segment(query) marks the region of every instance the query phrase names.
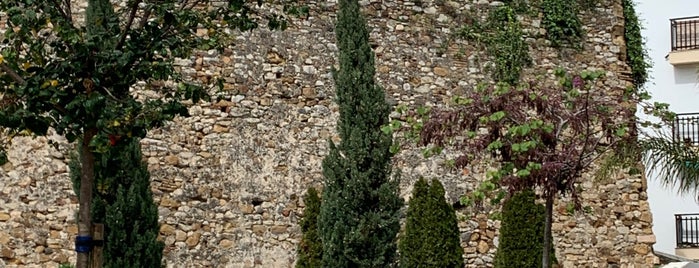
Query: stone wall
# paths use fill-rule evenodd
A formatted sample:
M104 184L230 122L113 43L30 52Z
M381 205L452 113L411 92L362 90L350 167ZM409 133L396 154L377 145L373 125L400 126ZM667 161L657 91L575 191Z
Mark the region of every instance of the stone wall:
M312 10L306 19L298 19L284 32L257 31L237 34L236 46L222 52L205 51L177 62L185 73L203 81L222 76L227 82L221 100L190 106L191 117L178 119L164 128L152 131L142 142L145 157L152 175L155 198L160 205L161 235L166 244L165 255L166 267L291 267L296 260L295 248L301 236L298 224L304 205L301 197L308 186L320 187L322 180L320 162L327 152L327 139L338 140L335 130L338 108L332 101L334 94L331 66L335 63L334 24L336 1L306 1ZM487 10L503 3L485 0L448 1L440 0L362 1L372 31L371 37L377 58L377 79L387 92L387 100L393 104L422 105L442 105L451 97L490 79L483 67L491 59L473 44L450 38L461 24L486 18ZM64 155L70 146L55 137L61 146L53 149L44 138L19 137L14 140L9 155L10 161L0 172L0 267L56 267L58 263L74 261L72 239L76 233L75 220L77 202L68 179L67 159ZM581 180L583 206L591 208L586 212L568 213L566 199L557 202L553 228L557 259L563 267L651 267L656 258L650 250L655 240L651 228L651 216L647 200L645 177L621 172L613 177L597 181L588 175ZM552 81L552 68L563 67L569 70L604 69L608 72L602 83L611 94L617 94L628 86L621 1L603 0L597 9L584 11L583 22L586 33L583 51L553 49L547 45L539 14L521 16L534 65L524 73ZM451 153L428 159L422 158L419 147L402 151L395 159L396 166L402 170L402 196L408 197L413 182L420 176L441 178L451 201L476 186L485 170L477 166L469 170L451 170L443 162ZM496 208L486 207L461 209L459 216L467 267L490 267L497 244L498 222L487 218Z

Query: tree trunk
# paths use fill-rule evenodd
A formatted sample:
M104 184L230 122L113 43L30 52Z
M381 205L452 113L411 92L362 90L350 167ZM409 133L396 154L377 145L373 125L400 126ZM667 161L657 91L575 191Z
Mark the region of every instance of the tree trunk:
M81 147L81 171L79 204L78 237L90 237L92 228L91 217L92 194L94 177L95 177L94 170L95 160L94 155L91 151L89 146L90 142L97 132L97 129L87 129L83 135ZM77 257L76 268L89 268L89 252L78 251L76 247Z
M551 233L552 221L553 207L554 195L549 193L546 197L546 203L545 207L546 211L545 225L544 234L543 246L542 259L542 268L551 268L552 238L552 231Z

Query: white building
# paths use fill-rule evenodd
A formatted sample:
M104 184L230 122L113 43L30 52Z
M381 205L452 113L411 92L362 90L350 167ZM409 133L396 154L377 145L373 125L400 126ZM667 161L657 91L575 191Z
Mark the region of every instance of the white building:
M651 80L646 86L652 95L655 101L669 103L672 111L678 113L699 113L699 78L697 74L699 63L699 0L636 0L637 4L636 10L645 28L642 33L646 40L646 47L653 64L651 71ZM699 213L699 206L695 195L679 196L676 190L663 186L656 175L652 174L652 170L648 170L648 193L651 210L653 214L653 231L657 239L654 250L677 255L690 257L685 254L684 249L676 250L678 246L675 214L684 214ZM689 135L691 139L699 145L699 130L699 122L682 131L684 135ZM697 234L697 238L680 237L687 245L686 239L699 241L699 232L690 232L690 234ZM699 250L698 243L692 250ZM699 230L699 221L697 225L694 230Z

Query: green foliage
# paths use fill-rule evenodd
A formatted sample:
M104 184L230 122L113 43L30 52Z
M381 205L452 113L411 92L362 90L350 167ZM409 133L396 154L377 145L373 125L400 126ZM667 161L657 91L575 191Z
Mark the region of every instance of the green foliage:
M546 37L551 42L554 47L569 46L576 48L582 48L582 40L584 33L583 34L582 24L578 16L579 5L574 1L566 0L543 0L542 4L543 14L544 14L542 24L546 30Z
M209 97L202 84L182 76L174 65L175 58L189 58L194 49L222 49L235 40L235 36L215 28L249 30L258 26L254 18L259 17L250 6L251 2L243 0L214 1L202 0L125 1L126 6L117 10L110 0L87 0L84 26L77 25L72 14L71 1L0 0L0 11L3 15L6 29L0 50L0 94L3 98L0 108L0 127L12 134L27 132L36 135L46 135L50 127L71 142L80 139L82 152L83 186L80 203L80 220L78 233L83 236L89 233L92 184L95 177L93 153L106 153L121 139L145 137L147 130L161 126L178 115L188 115L184 100L196 102ZM158 94L157 98L137 99L129 90L140 82ZM286 22L281 16L268 16L269 27L286 28ZM87 267L87 253L78 253L78 267ZM200 27L209 30L203 37L196 34ZM120 190L129 195L133 190L127 187ZM217 86L222 87L223 83L219 80Z
M323 161L324 187L318 226L323 245L323 267L386 267L394 262L396 249L395 238L400 228L399 219L399 211L403 204L402 200L399 196L398 181L391 179L392 135L380 129L389 123L390 106L385 101L384 91L375 83L374 55L369 44L369 33L357 0L340 0L339 4L338 19L335 32L339 51L339 69L334 72L336 88L336 101L339 106L338 132L342 141L337 145L331 141L329 154Z
M303 235L298 247L298 256L296 264L296 268L312 268L321 267L322 259L322 243L318 231L318 216L320 212L321 201L317 189L310 187L304 197L305 208L304 211L303 218L300 223L301 230Z
M494 67L491 74L494 81L499 82L504 82L513 85L518 83L523 69L531 65L531 58L529 55L528 46L524 40L521 25L517 19L517 11L510 5L505 5L492 9L485 25L481 25L477 22L462 27L456 35L485 45L486 52L494 58Z
M600 0L577 0L577 3L580 8L581 12L582 11L590 10L595 8L601 3Z
M15 133L27 130L36 135L44 135L50 126L72 142L87 130L96 129L98 133L88 141L92 150L102 152L108 150L109 135L144 137L147 130L156 127L178 115L185 115L188 111L180 101L187 99L195 101L209 98L202 85L186 81L173 66L175 57L188 58L194 49L222 48L233 41L235 37L213 28L220 27L248 30L258 26L252 18L256 15L245 0L229 0L225 5L216 5L207 12L193 7L195 3L205 7L212 1L172 0L154 2L129 1L128 7L116 11L109 0L89 0L86 12L86 28L74 24L70 8L66 1L0 0L0 11L6 13L8 31L4 33L0 62L3 72L0 76L0 92L5 96L0 111L0 125ZM161 97L137 102L128 90L138 82L146 82L146 87L155 90ZM270 26L283 28L287 22L279 16L269 18ZM201 37L194 34L199 26L209 29L208 35ZM175 87L162 87L163 80L174 81ZM305 10L292 5L288 9L301 14Z
M495 68L493 72L493 79L498 82L504 82L510 84L518 84L523 68L531 65L531 59L528 52L528 46L524 41L521 29L516 21L508 22L508 26L497 32L492 41L488 46L487 50L490 55L495 55Z
M498 248L494 260L494 268L501 268L518 267L527 268L536 268L541 267L545 219L545 206L535 203L536 197L533 191L529 190L525 190L514 194L510 199L506 200L503 206L502 217Z
M488 180L484 181L475 189L460 199L464 205L477 204L488 199L495 203L504 197L503 186L513 192L538 186L544 187L547 194L554 195L560 192L572 192L574 197L577 190L573 185L581 173L589 167L599 154L619 149L630 136L629 121L616 120L628 111L618 108L618 100L603 97L604 92L594 90L595 81L603 75L603 71L585 71L572 75L562 70L555 70L555 74L559 79L557 86L543 85L533 80L520 86L498 85L476 89L459 98L463 104L454 106L451 110L438 110L433 112L422 128L420 144L428 146L464 148L462 154L454 160L455 167L467 167L471 162L485 159L497 161L499 165L486 173ZM602 145L597 141L603 137L609 141ZM459 140L453 137L466 137Z
M145 163L143 163L138 139L129 139L122 142L109 151L101 154L97 154L98 161L95 167L96 179L92 208L92 217L95 222L105 223L104 267L160 267L164 244L156 239L159 231L158 216L158 206L154 203L150 186L150 176ZM77 194L79 189L81 168L78 162L74 160L71 164L71 177Z
M691 143L678 142L667 136L657 136L653 137L647 137L639 140L637 146L641 153L636 155L641 155L646 165L647 170L652 170L658 174L659 181L664 185L676 189L679 193L695 195L699 190L699 170L696 163L699 163L699 153Z
M626 62L631 68L634 86L638 90L648 81L648 70L652 65L648 62L648 56L643 46L644 42L641 32L642 27L635 11L633 0L623 0L622 2L625 25L624 37L626 45Z
M422 177L415 183L407 214L405 230L399 241L400 267L433 267L437 268L464 267L463 249L460 245L460 235L456 215L452 206L446 202L444 189L439 180L433 179L430 185Z
M73 268L76 267L71 264L65 263L63 263L59 265L59 268Z
M530 3L534 0L503 0L505 1L501 1L513 9L516 13L521 14L530 12L530 5L533 3Z

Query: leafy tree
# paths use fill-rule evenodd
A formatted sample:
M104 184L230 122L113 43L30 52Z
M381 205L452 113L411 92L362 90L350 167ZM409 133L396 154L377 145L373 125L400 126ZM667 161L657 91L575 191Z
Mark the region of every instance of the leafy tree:
M246 0L230 0L214 5L212 0L165 0L161 1L135 0L126 1L126 7L116 10L109 0L88 0L84 23L78 21L71 12L71 1L0 0L0 10L7 20L0 61L0 127L6 128L12 135L28 131L35 135L45 135L50 127L69 141L79 140L82 172L79 207L77 250L77 268L85 268L88 263L89 243L90 237L92 192L95 175L95 152L105 152L124 138L145 136L147 130L156 127L178 115L186 115L187 110L181 101L187 99L196 101L207 96L202 86L194 81L186 81L173 66L174 58L188 58L194 48L208 49L229 43L234 38L216 28L223 27L247 30L257 27L254 11ZM145 82L146 87L160 94L159 98L138 101L129 89L138 82ZM280 16L271 16L269 22L272 27L285 27L285 21ZM209 29L208 34L200 37L195 34L198 27ZM165 79L174 83L162 83Z
M318 216L320 212L321 200L316 188L310 187L304 197L305 206L303 218L300 223L301 228L303 235L298 247L298 255L296 267L300 268L305 267L312 268L317 267L321 267L322 257L322 243L319 236L318 229Z
M391 180L391 154L392 135L381 131L381 127L388 122L390 110L383 91L374 81L374 55L369 44L369 34L365 20L360 12L360 6L356 0L340 0L336 34L339 52L339 69L334 74L339 115L338 130L341 140L338 145L330 141L330 152L323 161L324 187L318 225L323 247L323 267L386 267L393 263L396 250L395 238L400 228L399 221L399 210L402 206L397 180Z
M545 218L545 210L544 206L540 204L536 204L536 196L532 190L525 190L515 194L504 202L502 213L502 221L500 229L499 244L494 260L494 268L501 268L517 267L528 268L532 268L541 267L542 263L543 239Z
M161 267L163 243L157 240L159 230L158 217L158 206L154 203L150 186L150 177L146 164L142 162L142 157L138 140L132 138L117 145L107 152L94 154L98 160L95 166L96 175L92 208L92 221L105 224L105 238L103 254L105 267ZM71 176L77 195L80 187L80 174L81 170L79 161L71 161Z
M445 199L445 191L439 180L434 179L430 185L421 177L415 184L408 208L405 231L399 242L400 262L400 267L433 267L437 268L456 267L464 267L463 254L463 249L460 244L460 234L454 209Z
M556 70L559 80L556 85L542 85L530 80L517 88L503 83L490 87L481 87L454 99L455 107L432 112L421 131L421 144L443 147L451 143L464 152L454 162L456 166L465 167L475 160L491 157L499 161L499 168L487 173L488 177L471 196L465 196L463 202L482 202L487 192L497 191L503 186L511 192L540 188L545 201L546 215L543 248L552 248L551 228L554 198L560 193L570 194L575 202L575 207L580 208L576 183L583 173L589 170L594 162L606 152L612 151L633 136L628 133L634 122L633 112L618 105L626 96L620 92L616 94L594 87L594 81L602 73L584 71L578 75L571 75L562 70ZM542 267L551 267L549 250L542 253Z

